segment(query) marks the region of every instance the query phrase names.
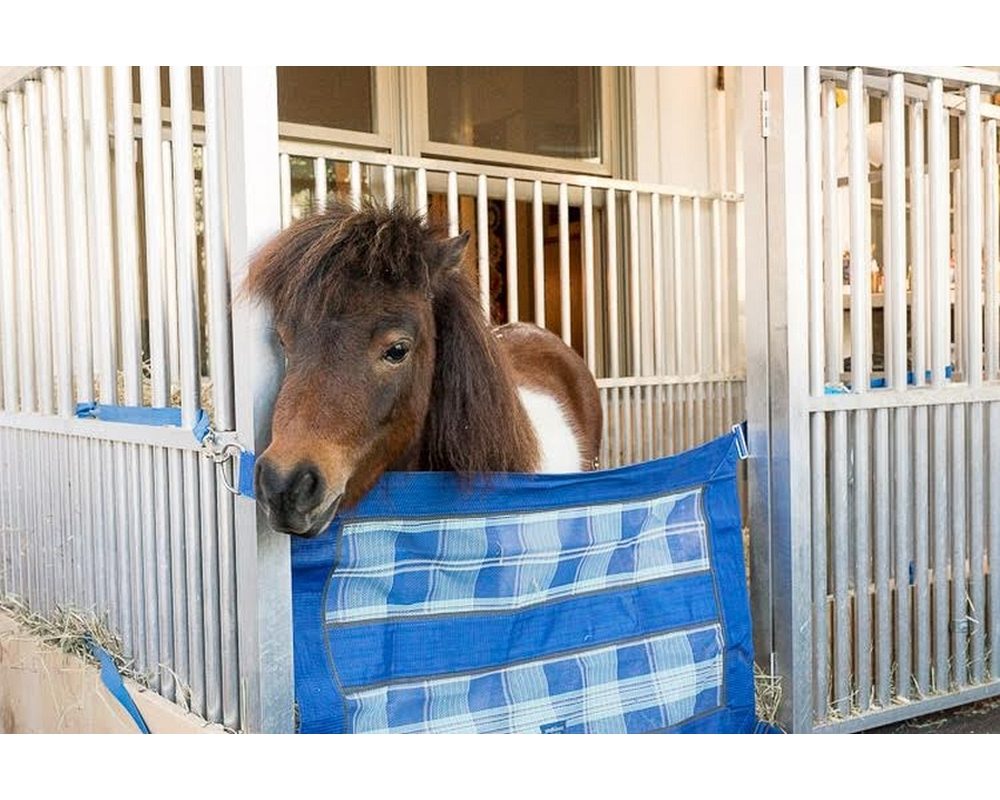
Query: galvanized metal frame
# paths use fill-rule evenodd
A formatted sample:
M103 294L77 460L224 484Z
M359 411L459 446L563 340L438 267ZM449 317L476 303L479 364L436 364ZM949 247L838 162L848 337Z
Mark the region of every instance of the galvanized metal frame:
M995 487L1000 449L994 440L1000 420L997 362L997 117L1000 108L982 103L980 85L995 86L995 76L969 70L775 67L746 75L747 125L747 215L751 223L747 249L749 306L766 308L765 325L747 324L753 598L758 659L784 682L781 720L789 730L849 732L1000 694L999 604L993 595L1000 549L1000 496ZM838 211L830 195L842 183L830 165L834 84L848 88L851 234L851 291L852 354L848 393L826 391L840 380L837 345L829 340L840 319L838 226L829 217ZM870 205L865 110L870 92L883 94L883 164L874 179L883 182L886 389L872 389L871 294L867 264ZM950 327L948 272L949 194L953 197L959 255L955 288L957 373L946 378ZM961 160L949 163L947 115L960 116ZM921 124L927 116L927 175L924 179L924 140ZM906 285L908 265L912 268L912 302ZM907 116L910 123L908 152L903 134Z
M293 730L293 692L289 537L272 533L254 503L240 499L235 507L236 569L239 627L241 718L247 731L286 732ZM227 68L222 71L225 101L230 280L235 287L242 283L251 254L279 229L277 100L275 67ZM233 309L235 414L236 429L242 444L260 453L269 439L270 409L280 378L283 361L262 308L238 302Z

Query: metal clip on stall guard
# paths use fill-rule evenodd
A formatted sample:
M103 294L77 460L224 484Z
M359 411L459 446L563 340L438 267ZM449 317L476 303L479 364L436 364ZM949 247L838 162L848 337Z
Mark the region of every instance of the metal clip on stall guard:
M235 432L226 431L221 433L210 428L202 441L203 453L205 457L213 461L219 468L222 482L226 489L234 495L239 496L241 493L234 480L230 478L225 465L231 462L234 477L239 467L239 461L247 451L237 442Z
M745 430L744 423L738 423L732 426L731 430L735 437L738 456L740 460L747 460L749 457L749 453Z

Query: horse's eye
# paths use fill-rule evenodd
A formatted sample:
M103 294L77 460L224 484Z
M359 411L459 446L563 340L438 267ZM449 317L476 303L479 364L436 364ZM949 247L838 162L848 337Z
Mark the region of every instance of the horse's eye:
M398 364L405 360L410 350L410 344L405 341L400 341L395 343L386 350L383 355L384 360L392 364Z

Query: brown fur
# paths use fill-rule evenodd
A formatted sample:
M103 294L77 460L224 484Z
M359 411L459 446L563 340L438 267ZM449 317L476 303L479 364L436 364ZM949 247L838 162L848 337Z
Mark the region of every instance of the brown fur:
M534 471L539 465L538 443L516 392L521 381L563 398L581 434L581 446L591 459L600 435L600 412L594 380L589 393L579 372L579 357L549 333L540 338L537 351L521 331L511 331L497 342L483 318L474 287L459 267L468 236L449 239L401 206L367 205L359 210L334 202L326 211L297 222L274 238L252 262L244 291L269 306L287 358L286 374L273 411L271 444L260 457L275 469L288 472L306 463L317 469L332 492L343 488L345 505L356 503L386 469L425 469L463 472ZM403 364L389 365L384 354L402 339L410 342L409 355Z
M558 398L580 445L582 469L591 469L597 462L601 441L602 415L599 392L593 377L583 359L552 332L533 325L522 323L510 323L497 328L494 332L502 347L507 352L514 371L516 383Z

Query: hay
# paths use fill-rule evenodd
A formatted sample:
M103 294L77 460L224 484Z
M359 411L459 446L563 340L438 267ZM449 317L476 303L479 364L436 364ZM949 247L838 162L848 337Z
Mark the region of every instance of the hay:
M200 383L200 395L199 400L201 408L208 414L210 421L214 421L214 403L213 392L214 386L211 378L203 376ZM152 406L152 383L150 362L144 361L141 366L141 404L145 406ZM118 370L114 402L123 404L125 395L125 381L124 372ZM170 386L168 405L174 407L179 407L181 403L181 393L180 386L175 383ZM93 390L95 398L100 396L100 382L99 377L95 375Z
M45 644L56 647L61 651L95 665L99 662L91 654L88 644L88 637L108 652L119 672L147 689L150 684L150 676L136 670L133 661L124 656L124 647L120 638L111 628L106 616L101 617L57 605L51 614L45 615L32 611L28 605L15 597L0 598L0 610L10 615L24 632L38 638Z
M754 664L754 683L756 712L758 720L776 727L781 728L776 721L782 698L781 676L767 673L756 664Z

